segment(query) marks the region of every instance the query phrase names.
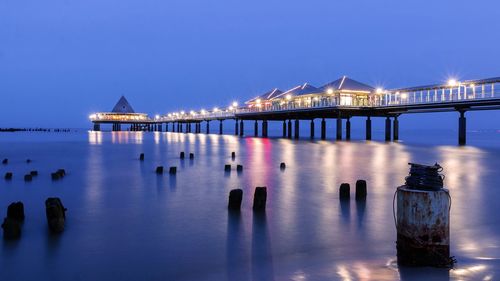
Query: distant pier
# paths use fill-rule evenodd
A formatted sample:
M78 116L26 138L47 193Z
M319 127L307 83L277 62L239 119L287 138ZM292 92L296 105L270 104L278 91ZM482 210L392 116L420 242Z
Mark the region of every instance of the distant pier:
M316 138L314 122L318 119L321 125L319 135L320 139L326 139L326 119L336 119L335 139L340 140L351 140L351 117L365 117L365 140L372 140L372 118L385 118L385 141L395 141L399 140L399 115L414 113L445 112L453 111L458 113L458 145L466 145L466 113L470 111L483 110L500 110L500 77L461 81L450 79L447 83L389 90L373 87L344 76L318 88L306 83L297 86L285 91L274 89L251 99L240 107L236 102L226 108L185 112L175 112L150 118L147 114L135 112L125 98L122 96L112 111L92 114L90 118L94 131L99 131L101 124L112 124L113 131L121 131L123 125L129 125L130 131L164 131L192 133L202 133L203 123L206 134L211 133L211 122L219 124L214 133L223 134L223 121L234 120L234 134L241 136L248 135L268 137L268 122L282 122L284 138L299 138L300 120L310 120L310 138ZM244 121L254 121L253 133L245 134ZM342 133L345 125L345 134Z

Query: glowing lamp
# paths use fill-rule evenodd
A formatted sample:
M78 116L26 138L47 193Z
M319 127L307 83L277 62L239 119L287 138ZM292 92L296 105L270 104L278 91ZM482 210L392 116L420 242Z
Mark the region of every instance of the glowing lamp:
M334 92L332 88L328 88L327 90L327 94L333 94L333 92Z
M291 98L292 98L290 94L287 94L286 97L287 100L291 100Z
M379 94L383 93L383 89L381 88L377 88L376 91L377 94Z
M450 87L456 86L458 85L458 81L455 79L449 79L448 82L448 86L452 86Z

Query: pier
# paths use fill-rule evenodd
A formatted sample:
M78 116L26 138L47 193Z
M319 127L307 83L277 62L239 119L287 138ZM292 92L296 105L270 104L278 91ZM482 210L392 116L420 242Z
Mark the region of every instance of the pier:
M120 131L123 125L128 125L130 131L163 131L191 133L202 133L204 124L204 133L223 133L224 120L233 120L234 134L240 136L249 135L267 137L269 122L281 122L283 129L282 137L299 139L300 120L310 120L310 138L316 138L315 122L320 122L321 128L319 134L320 139L326 139L326 119L334 119L336 124L335 140L351 140L351 117L365 117L365 140L372 140L372 118L381 118L385 119L385 141L399 141L399 116L406 114L438 112L457 112L458 122L458 145L466 145L466 113L478 110L500 110L500 77L459 81L450 79L447 83L387 90L370 86L345 76L319 87L315 87L307 83L299 85L286 91L273 89L240 105L234 102L226 108L214 108L210 110L172 112L164 115L157 115L151 118L146 113L135 113L126 99L122 97L112 111L92 114L90 118L94 130L99 131L101 124L112 124L113 131ZM253 121L253 133L245 134L244 121ZM214 129L210 128L213 123Z

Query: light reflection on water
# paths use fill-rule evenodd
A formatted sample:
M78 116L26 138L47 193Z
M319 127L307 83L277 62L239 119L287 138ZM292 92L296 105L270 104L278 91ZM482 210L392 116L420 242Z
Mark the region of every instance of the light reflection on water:
M500 209L496 199L500 197L495 169L498 165L500 152L494 149L446 146L430 147L405 145L396 143L361 142L297 141L284 139L242 138L226 135L126 132L88 132L80 142L12 142L0 148L0 154L10 158L12 164L0 167L0 172L11 170L18 176L33 168L38 168L41 176L28 185L16 177L11 183L0 183L0 202L6 207L10 201L24 200L27 216L22 240L15 244L5 243L1 261L0 280L7 280L15 276L22 281L49 275L61 279L124 280L393 280L493 280L499 273L500 261L498 220L496 214ZM453 198L451 229L452 253L460 262L455 270L397 268L395 261L395 230L392 213L392 197L396 187L402 184L408 171L408 162L439 163L445 168L445 183ZM45 197L59 195L68 207L68 226L64 234L44 250L43 245L47 243L43 213L39 210ZM253 191L256 186L268 186L268 206L265 214L257 215L252 212ZM233 214L226 211L228 191L234 188L243 188L244 195L241 213ZM353 200L356 179L367 179L369 193L366 204ZM338 201L338 186L344 182L350 183L352 200L344 205ZM177 176L157 176L153 171L158 165L179 167ZM60 182L50 182L49 171L65 166L70 174ZM179 151L196 154L194 160L179 160ZM28 154L34 161L29 168L21 160ZM230 174L223 173L224 164L231 164L234 170ZM39 256L47 256L45 265L35 265ZM236 173L236 163L245 166L242 173ZM138 161L139 153L145 153L145 162ZM279 168L280 161L288 166L283 172ZM24 272L31 265L38 270ZM236 152L236 160L231 159L231 151ZM46 250L57 254L45 255Z

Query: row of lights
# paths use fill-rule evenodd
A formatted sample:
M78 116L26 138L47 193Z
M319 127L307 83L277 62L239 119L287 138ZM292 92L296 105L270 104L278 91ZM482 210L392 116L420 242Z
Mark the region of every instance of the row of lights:
M210 113L210 111L204 110L206 109L202 109L198 112L191 110L188 115L185 111L176 112L167 114L167 117L171 118L174 117L179 117L187 115L195 116L199 114L204 115ZM238 105L238 104L235 100L225 111L227 112L232 111L237 109ZM218 107L214 107L211 112L213 112L211 113L224 112L224 109L219 109ZM160 115L156 115L154 119L160 119L161 117Z

